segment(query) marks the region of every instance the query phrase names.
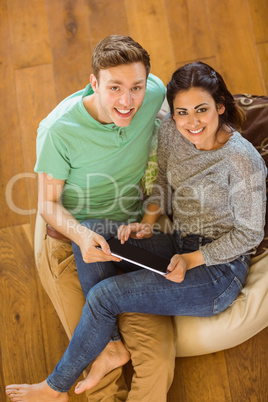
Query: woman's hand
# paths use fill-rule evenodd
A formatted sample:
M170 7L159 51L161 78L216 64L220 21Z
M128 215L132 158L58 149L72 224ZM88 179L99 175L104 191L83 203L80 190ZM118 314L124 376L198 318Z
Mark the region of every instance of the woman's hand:
M145 238L149 238L153 236L153 229L151 225L147 223L141 223L135 222L137 223L132 223L128 225L121 225L118 229L118 239L121 240L121 244L123 244L130 238L128 237L139 239Z
M174 282L181 283L184 279L187 269L187 262L183 255L177 254L175 254L171 259L168 267L167 270L170 271L166 276L167 279Z
M176 254L171 258L170 263L167 269L170 273L166 275L166 278L174 282L180 283L184 280L187 269L188 270L196 267L205 264L205 262L202 254L200 250L196 250L196 251L184 254Z
M111 261L120 262L121 260L120 258L112 256L109 246L103 236L99 235L90 229L86 229L86 230L81 237L78 244L80 248L84 262L89 263L103 261ZM97 248L99 246L101 250Z

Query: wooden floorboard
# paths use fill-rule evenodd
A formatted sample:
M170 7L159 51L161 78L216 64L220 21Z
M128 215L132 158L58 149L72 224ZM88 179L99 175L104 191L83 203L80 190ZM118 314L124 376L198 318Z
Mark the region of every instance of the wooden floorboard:
M91 57L94 46L105 36L111 34L130 35L144 46L151 55L152 72L160 77L166 84L175 68L198 59L209 63L221 72L233 93L268 94L268 4L266 0L227 0L220 2L216 0L115 0L34 0L1 0L0 5L0 170L0 338L0 401L6 401L4 386L11 382L34 382L42 380L52 370L68 344L68 340L55 311L38 278L33 255L33 240L37 195L37 180L34 172L36 131L39 123L63 98L87 85L91 71ZM268 327L250 340L234 348L210 355L176 359L174 380L167 398L168 402L227 402L268 401ZM75 396L72 388L70 401L85 402L85 396ZM128 385L131 380L132 368L129 363L125 369Z
M26 380L32 382L41 381L46 373L45 357L41 324L40 317L40 308L37 302L38 298L35 264L33 257L33 248L30 242L30 224L5 228L0 230L0 267L1 271L0 282L1 328L1 351L5 384L16 381L22 383Z
M86 2L83 0L70 1L62 0L46 0L47 10L47 14L51 49L53 57L54 81L56 92L58 102L70 94L83 88L89 81L91 58L90 26L88 22Z
M174 380L170 389L167 396L167 402L184 401L186 401L186 385L184 379L183 371L182 366L182 359L177 358L175 363Z
M267 94L268 94L268 61L267 63L268 57L268 42L263 42L265 43L261 43L257 44L258 52L261 68L263 80L263 85L265 89L264 93Z
M43 0L36 0L29 3L29 0L7 0L8 9L9 25L13 57L13 63L15 68L23 68L36 65L51 63L52 59L48 32L46 10L45 4Z
M254 34L256 43L268 42L267 41L267 24L268 6L268 2L265 0L249 0L248 2L248 6L250 14L250 18L254 30Z
M206 4L206 0L199 0L198 2L194 0L190 0L186 2L183 0L170 0L166 2L167 15L174 49L174 54L176 66L199 59L205 60L214 56L213 41L209 24L208 26L209 16Z
M224 351L228 370L228 375L230 387L232 394L232 400L235 402L239 402L244 400L253 401L268 401L268 369L267 371L268 353L267 345L268 337L268 327L256 336L244 343L234 348ZM241 387L241 380L243 385Z
M126 4L125 0L110 1L104 0L88 0L87 3L88 23L89 23L91 45L93 49L100 40L104 37L108 35L116 34L121 35L130 35L129 29L130 29L126 11Z
M31 233L34 234L35 222L35 218L37 210L37 175L34 171L36 159L36 141L37 129L40 121L48 115L49 113L57 104L54 81L53 68L51 64L47 64L15 70L16 97L19 115L21 141L22 147L22 154L24 169L24 174L21 180L27 190L27 210L23 212L26 213L31 226Z
M1 127L0 134L0 149L1 153L0 160L0 166L1 170L0 179L0 186L2 202L1 201L0 227L4 227L15 224L28 223L28 218L22 215L18 215L16 211L18 206L23 209L27 208L27 192L21 181L15 182L16 176L24 172L22 148L20 138L20 129L16 99L13 62L11 41L9 33L9 24L8 13L6 4L2 4L0 8L0 73L1 77L0 84L0 123Z
M230 402L231 398L224 353L219 351L218 353L207 355L181 359L182 361L182 367L185 387L186 401L195 401L198 394L198 401L202 402L211 401L223 401Z
M262 80L260 75L255 72L259 70L258 56L255 44L255 38L253 34L252 25L248 12L246 0L228 0L220 2L217 0L209 0L208 5L210 18L209 18L214 45L216 53L217 65L228 85L232 93L262 93L263 89ZM243 74L240 73L243 69Z

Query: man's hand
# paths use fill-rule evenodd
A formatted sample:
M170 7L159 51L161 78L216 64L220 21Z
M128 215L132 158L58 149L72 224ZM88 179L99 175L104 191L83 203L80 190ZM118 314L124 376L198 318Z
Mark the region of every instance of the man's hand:
M118 239L121 240L121 244L123 244L130 238L128 237L139 239L145 238L149 238L153 236L153 229L151 225L147 223L141 223L135 222L137 223L132 223L128 225L121 225L118 229Z
M81 239L78 244L80 247L82 255L84 262L89 263L101 261L111 261L120 262L121 260L120 258L112 256L109 246L103 236L99 235L90 229L86 229L85 233L81 237ZM100 251L97 247L101 247Z
M169 280L173 281L174 282L181 283L184 279L187 269L187 263L183 255L177 254L175 254L171 259L168 267L167 270L171 272L164 276Z

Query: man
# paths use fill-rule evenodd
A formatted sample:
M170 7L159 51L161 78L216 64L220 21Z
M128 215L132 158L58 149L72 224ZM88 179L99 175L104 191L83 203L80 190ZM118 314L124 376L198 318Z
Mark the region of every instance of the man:
M37 142L37 161L35 169L39 176L39 198L38 207L41 215L48 224L47 233L38 262L40 279L52 301L67 333L70 338L80 317L84 299L76 269L70 239L80 247L84 261L92 264L101 261L119 261L111 255L108 246L103 236L111 222L129 222L138 220L142 214L142 205L139 184L146 166L152 135L155 128L155 119L165 96L164 84L156 77L150 74L150 61L148 53L137 43L128 37L114 35L106 38L99 43L94 50L92 58L93 73L90 77L90 83L85 89L74 94L63 100L39 126ZM88 401L164 401L173 376L174 347L171 319L166 317L127 314L120 317L120 329L127 347L131 354L132 362L135 370L131 390L128 395L121 368L117 368L107 375L88 392ZM92 219L92 226L86 227L80 223L87 219Z

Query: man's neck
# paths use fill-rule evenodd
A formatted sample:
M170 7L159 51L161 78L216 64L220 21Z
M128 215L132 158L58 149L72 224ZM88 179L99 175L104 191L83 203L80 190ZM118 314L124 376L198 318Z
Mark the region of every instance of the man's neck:
M112 122L107 122L103 117L102 113L100 113L101 108L99 107L98 106L98 98L97 94L93 93L92 95L88 95L83 98L83 103L85 108L92 118L100 123L104 125L107 124L111 123Z
M95 94L91 94L93 95L88 95L84 97L83 98L83 104L86 110L90 115L93 118L98 121L98 111L96 105L96 98Z

